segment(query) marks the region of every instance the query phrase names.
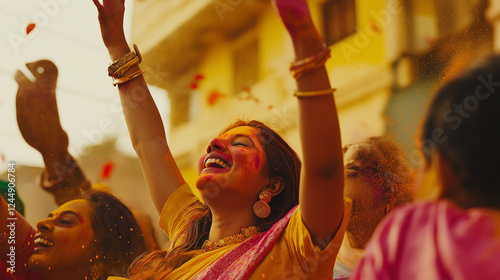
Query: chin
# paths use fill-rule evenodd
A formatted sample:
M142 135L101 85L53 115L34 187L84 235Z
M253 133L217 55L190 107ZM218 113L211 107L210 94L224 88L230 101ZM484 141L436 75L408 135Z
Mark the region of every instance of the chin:
M45 257L37 255L32 255L29 260L27 264L28 268L32 270L41 275L45 275L49 272L48 267L50 267L50 263L47 263L48 256Z
M200 177L199 177L196 182L196 188L199 190L202 197L204 201L212 199L219 195L221 189L222 188L213 182L209 181L208 181Z

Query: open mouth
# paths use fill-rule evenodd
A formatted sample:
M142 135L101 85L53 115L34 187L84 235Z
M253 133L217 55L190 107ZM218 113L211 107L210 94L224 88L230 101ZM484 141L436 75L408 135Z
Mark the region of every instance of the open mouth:
M37 237L34 241L36 247L47 248L52 247L54 243L44 237Z
M205 167L208 168L210 167L215 168L221 168L225 169L228 168L228 165L221 160L219 159L213 158L209 158L205 163Z
M220 155L214 154L216 155L211 155L206 158L204 162L204 169L213 169L224 170L229 169L231 168L231 164L227 161Z

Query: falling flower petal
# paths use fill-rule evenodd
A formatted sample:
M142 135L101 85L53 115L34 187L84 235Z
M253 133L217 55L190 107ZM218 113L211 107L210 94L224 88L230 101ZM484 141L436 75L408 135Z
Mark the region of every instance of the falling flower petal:
M35 23L31 23L27 25L26 29L26 33L27 35L35 28L36 24Z
M102 179L109 179L110 176L114 166L114 163L110 161L106 163L105 163L102 169L101 176Z
M208 97L207 102L210 106L214 106L219 100L220 98L225 97L225 95L218 92L218 91L215 90L211 92Z
M378 25L375 21L371 20L373 21L370 21L370 25L373 31L377 33L377 34L380 33L381 30L380 29Z

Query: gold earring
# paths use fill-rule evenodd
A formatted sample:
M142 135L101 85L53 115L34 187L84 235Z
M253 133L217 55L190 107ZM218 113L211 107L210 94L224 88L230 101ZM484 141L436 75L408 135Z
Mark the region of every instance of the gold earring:
M271 211L270 207L268 203L271 199L271 194L267 189L263 189L259 195L259 201L256 202L253 206L253 210L256 216L263 219L268 217L269 216Z

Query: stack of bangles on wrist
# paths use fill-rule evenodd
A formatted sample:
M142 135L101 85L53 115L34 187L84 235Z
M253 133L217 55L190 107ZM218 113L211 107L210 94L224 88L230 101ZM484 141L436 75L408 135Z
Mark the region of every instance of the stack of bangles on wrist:
M113 85L115 86L129 81L145 73L145 70L140 70L133 73L125 77L122 77L125 72L131 67L139 64L142 62L142 58L137 46L134 43L134 48L135 52L130 52L121 57L117 60L112 63L108 68L108 75L113 78Z
M301 78L305 75L318 69L323 66L330 57L330 50L324 42L322 48L318 53L314 55L292 63L290 67L290 71L293 77L297 80ZM306 97L312 97L319 96L332 95L336 90L335 88L326 89L311 91L295 91L294 96L299 98Z

